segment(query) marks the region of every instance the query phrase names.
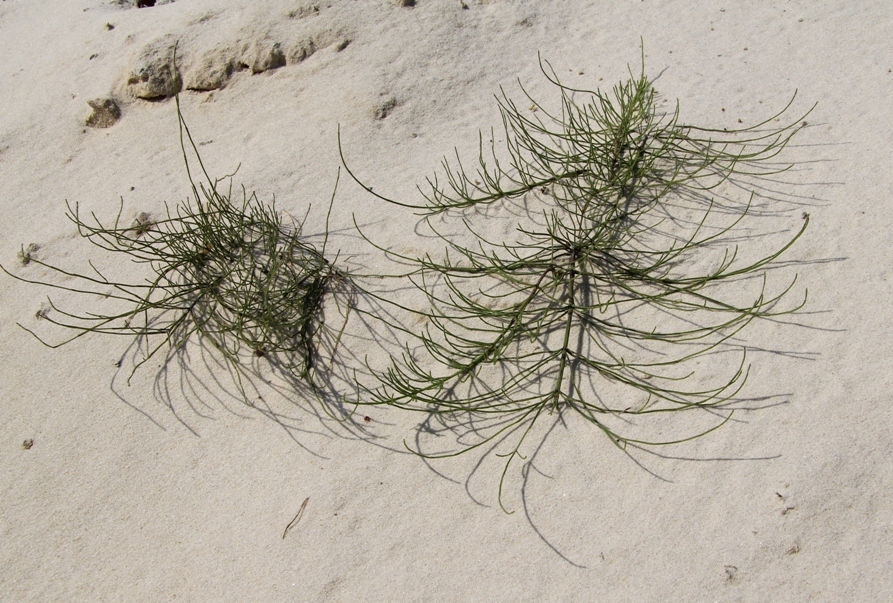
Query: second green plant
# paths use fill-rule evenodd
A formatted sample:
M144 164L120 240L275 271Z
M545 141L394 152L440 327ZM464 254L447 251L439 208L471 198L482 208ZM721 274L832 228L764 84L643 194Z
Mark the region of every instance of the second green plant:
M379 384L366 391L374 402L428 413L421 433L452 433L457 447L419 453L429 457L450 456L481 447L507 457L504 470L517 458L525 458L524 440L544 414L575 412L622 447L680 442L711 431L730 418L726 405L738 395L747 376L746 349L730 340L755 319L780 316L800 309L806 297L782 305L794 282L770 288L766 270L804 233L809 216L771 250L741 259L737 243L761 236L742 228L755 214L756 183L787 169L775 160L801 126L802 117L776 127L780 113L754 126L732 131L694 127L680 123L678 111L660 112L655 91L644 73L616 86L611 93L570 89L544 70L561 95L559 108L552 112L527 95L521 108L505 95L499 99L505 148L481 141L476 169L466 170L460 161L444 161L442 174L431 179L423 204L390 200L361 183L375 197L420 211L447 249L442 259L406 257L384 249L392 257L413 267L413 280L427 298L426 327L387 368L378 371ZM669 431L642 425L644 418L691 410L708 410L707 420ZM495 218L517 222L511 241L487 228Z

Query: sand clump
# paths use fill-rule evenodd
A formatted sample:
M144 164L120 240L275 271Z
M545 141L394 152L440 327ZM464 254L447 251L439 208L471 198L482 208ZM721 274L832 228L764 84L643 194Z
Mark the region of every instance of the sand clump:
M114 99L108 98L96 98L87 101L91 111L84 120L84 124L89 127L98 128L107 128L113 126L120 119L122 114L120 108Z
M225 18L219 13L211 13L189 24L180 31L168 33L146 44L135 55L126 69L123 85L119 86L127 98L155 100L172 97L183 90L210 91L224 88L236 74L243 72L254 75L301 63L321 50L333 45L339 53L351 42L343 28L329 21L323 26L309 21L321 11L317 6L311 10L296 10L285 14L281 20L239 29L228 22L215 25L215 21Z

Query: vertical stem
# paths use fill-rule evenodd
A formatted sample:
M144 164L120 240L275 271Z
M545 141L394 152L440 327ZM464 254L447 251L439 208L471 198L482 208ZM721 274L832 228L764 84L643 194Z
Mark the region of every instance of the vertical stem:
M573 319L575 307L575 294L576 274L575 265L577 257L577 249L570 254L568 278L568 304L566 310L565 325L557 378L552 396L552 406L553 410L557 409L567 363L567 359L570 351L569 347L570 337L573 325Z

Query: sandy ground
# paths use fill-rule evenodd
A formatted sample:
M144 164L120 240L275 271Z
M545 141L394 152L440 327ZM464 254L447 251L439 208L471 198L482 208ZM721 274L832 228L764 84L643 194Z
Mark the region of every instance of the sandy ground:
M189 197L173 99L150 101L133 96L155 84L127 81L173 40L179 42L187 86L214 88L181 94L183 112L212 175L238 172L234 181L293 215L308 213L306 231L319 233L338 170L338 126L353 170L393 198L419 200L416 188L456 146L466 158L476 151L478 131L501 125L494 97L501 89L519 99L518 78L535 98L554 99L554 91L538 71L538 52L573 86L607 88L639 67L642 41L647 72L665 99L680 99L683 120L722 128L767 118L796 92L795 113L818 103L792 152L801 167L785 183L811 214L811 224L789 256L810 296L803 327L765 323L746 335L754 345L747 395L784 402L751 412L700 440L653 455L626 456L591 426L572 418L554 424L525 480L515 465L506 482L506 516L495 501L502 463L491 458L425 463L402 447L417 419L379 409L363 410L380 439L368 441L315 414L299 393L276 402L286 419L274 421L215 389L156 391L160 361L143 368L128 387L116 366L129 342L90 335L56 351L39 345L17 322L60 338L35 320L48 291L3 276L0 291L0 451L0 599L7 601L884 601L893 598L893 424L890 309L893 236L890 101L893 96L893 6L888 2L540 1L418 0L413 8L391 0L180 1L139 9L106 0L4 1L0 5L0 263L21 277L46 275L16 260L22 245L38 244L37 258L80 269L89 257L118 274L140 279L139 268L107 258L81 240L64 216L66 199L103 218L115 216L122 198L125 221ZM412 213L382 204L342 177L331 219L332 242L350 261L371 263L353 229L353 214L387 244L415 252ZM121 118L108 129L85 126L93 98L113 98ZM197 380L213 381L215 372L196 359ZM306 499L300 522L282 535ZM243 67L226 74L227 61Z

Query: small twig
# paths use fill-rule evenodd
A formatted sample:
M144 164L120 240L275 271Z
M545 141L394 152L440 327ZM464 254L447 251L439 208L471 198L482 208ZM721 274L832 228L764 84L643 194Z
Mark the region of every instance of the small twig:
M304 499L304 500L301 506L298 511L294 517L284 530L282 535L282 539L284 539L289 531L299 522L302 516L309 501L309 497Z

